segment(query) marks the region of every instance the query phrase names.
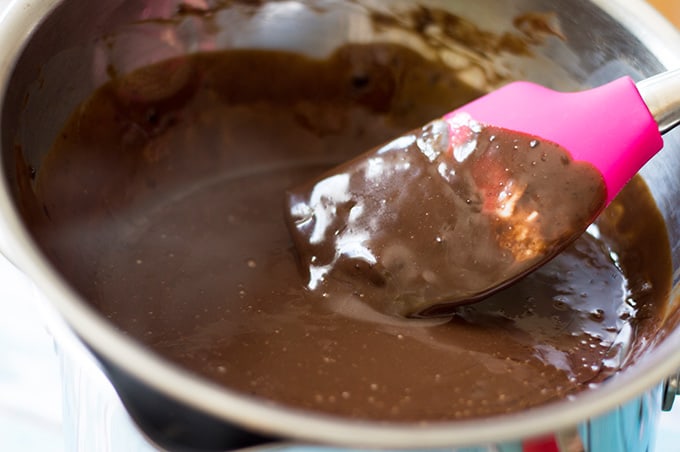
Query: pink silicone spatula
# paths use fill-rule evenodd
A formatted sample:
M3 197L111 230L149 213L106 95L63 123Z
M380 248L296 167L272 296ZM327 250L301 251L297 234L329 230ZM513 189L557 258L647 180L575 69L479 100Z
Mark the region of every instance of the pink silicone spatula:
M680 68L654 76L636 84L630 77L623 77L600 87L580 92L562 93L528 82L515 82L478 99L443 117L450 121L457 113L465 112L478 122L537 136L555 143L568 150L574 160L589 162L599 170L605 181L607 192L606 205L610 202L624 186L663 146L662 134L676 126L680 121Z
M464 113L479 123L516 131L551 141L568 151L574 161L588 162L601 173L606 191L602 209L610 203L628 182L663 146L662 134L670 130L680 123L680 68L653 76L636 84L630 77L623 77L600 87L580 92L557 92L529 82L515 82L478 99L444 116L453 136L456 126L454 118L460 113ZM532 264L508 267L505 281L498 280L475 296L424 303L418 308L421 314L434 315L456 305L479 300L523 276L547 261L579 235L575 234L545 247L556 252L536 253Z
M675 70L635 83L628 76L591 90L569 93L557 92L529 82L515 82L474 101L417 130L366 153L289 192L290 228L304 267L309 269L309 288L332 292L331 280L350 281L363 291L378 290L388 303L383 310L409 316L446 315L451 307L481 300L542 265L576 239L634 175L663 147L662 134L680 122L680 70ZM548 155L548 142L562 149L559 159ZM587 171L588 179L572 178L575 171Z

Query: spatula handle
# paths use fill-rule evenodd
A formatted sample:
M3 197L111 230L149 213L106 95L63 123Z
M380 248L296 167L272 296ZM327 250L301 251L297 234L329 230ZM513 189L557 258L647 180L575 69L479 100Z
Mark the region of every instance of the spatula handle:
M641 96L658 124L659 130L662 134L669 131L680 123L680 69L675 69L657 75L641 81L636 84Z

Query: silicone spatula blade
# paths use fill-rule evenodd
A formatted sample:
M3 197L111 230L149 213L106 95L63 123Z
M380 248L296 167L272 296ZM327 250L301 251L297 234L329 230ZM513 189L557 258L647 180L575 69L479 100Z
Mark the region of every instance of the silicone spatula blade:
M528 82L511 83L389 143L376 148L288 192L288 222L303 268L308 269L309 289L329 292L351 286L353 291L378 294L377 298L387 300L377 309L406 316L447 315L452 307L481 300L543 265L583 233L596 216L663 145L662 134L680 122L680 71L671 71L636 84L628 76L584 92L562 93Z

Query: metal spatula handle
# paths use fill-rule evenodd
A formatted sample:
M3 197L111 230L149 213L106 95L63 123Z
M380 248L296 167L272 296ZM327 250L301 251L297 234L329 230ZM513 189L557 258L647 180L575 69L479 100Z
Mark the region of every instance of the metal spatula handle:
M636 85L642 97L656 121L662 134L667 132L679 124L680 124L680 68L662 73L639 82Z

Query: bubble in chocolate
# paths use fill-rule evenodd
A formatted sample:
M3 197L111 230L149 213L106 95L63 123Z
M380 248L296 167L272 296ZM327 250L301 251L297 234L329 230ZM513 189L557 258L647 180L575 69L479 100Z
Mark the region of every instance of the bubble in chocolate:
M416 142L418 147L431 163L441 154L448 151L450 145L449 126L444 120L435 120L423 127L421 132L418 136Z
M477 139L482 129L482 125L476 121L467 113L458 113L453 116L446 119L451 132L451 145L453 149L453 156L457 162L464 162L475 150L477 146Z

